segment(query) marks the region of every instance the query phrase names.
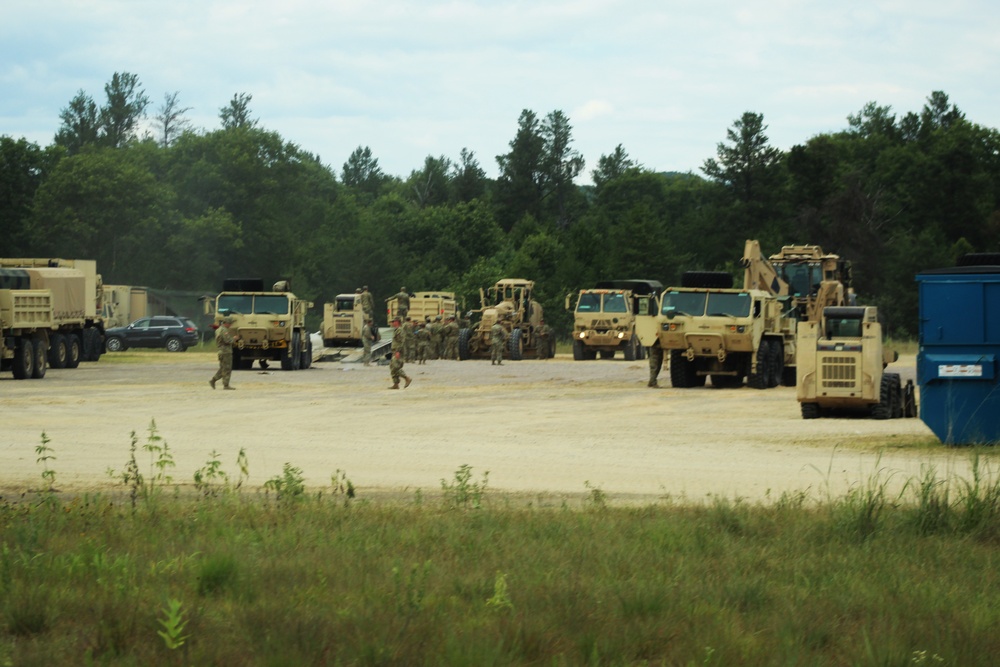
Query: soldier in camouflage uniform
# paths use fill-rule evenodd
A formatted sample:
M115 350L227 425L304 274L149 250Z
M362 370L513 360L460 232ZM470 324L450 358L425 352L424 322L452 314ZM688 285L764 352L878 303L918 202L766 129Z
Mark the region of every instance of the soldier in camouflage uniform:
M408 313L410 305L410 298L405 286L400 288L400 292L395 295L397 302L397 314L404 322Z
M648 348L649 380L647 386L651 388L659 387L657 378L662 368L664 357L663 349L657 343Z
M369 367L371 360L371 351L374 340L374 333L372 329L372 321L370 318L366 318L361 334L364 352L363 355L363 363L365 367Z
M235 390L230 385L233 361L233 344L239 340L240 336L231 332L230 327L234 320L228 316L223 318L222 323L216 331L215 340L218 352L219 368L215 375L208 382L214 391L217 382L221 378L224 390Z
M401 328L404 332L404 345L403 354L404 360L408 363L413 363L416 359L416 353L417 347L415 334L416 328L416 324L411 318L407 317L403 323Z
M431 359L439 359L443 358L443 340L444 336L443 327L440 316L436 316L435 318L428 326L430 337Z
M449 316L446 323L442 328L444 336L444 359L455 360L458 358L458 342L459 328L454 316Z
M507 331L498 319L490 329L491 349L491 365L502 365L503 351L504 345L507 339Z
M389 389L399 389L399 382L401 377L405 381L404 388L408 387L411 383L411 378L404 373L403 369L404 365L403 352L405 345L404 336L399 336L403 329L400 325L400 321L397 317L392 323L394 334L392 339L391 348L390 374L393 384Z
M416 330L414 334L417 348L416 357L418 365L425 365L431 353L431 335L425 323L421 323Z
M540 320L535 332L537 340L536 346L538 358L548 358L552 356L552 350L551 331L549 327L545 324L544 320Z
M367 284L362 289L360 296L360 301L364 319L373 321L374 317L374 303L372 294L370 293Z

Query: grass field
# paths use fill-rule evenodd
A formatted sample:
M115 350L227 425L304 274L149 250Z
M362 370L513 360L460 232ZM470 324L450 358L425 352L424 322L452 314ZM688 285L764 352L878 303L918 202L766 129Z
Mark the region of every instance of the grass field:
M465 466L442 475L440 491L379 503L358 496L346 472L336 471L325 489L305 489L301 470L289 465L258 489L245 488L245 456L232 469L213 456L182 489L171 478L172 454L152 428L145 443L132 441L114 491L70 496L38 489L0 502L0 665L212 665L495 665L563 665L992 665L1000 651L1000 584L996 565L1000 543L1000 477L992 466L974 459L972 479L943 478L930 468L897 496L887 494L885 480L875 477L842 497L784 496L766 505L719 498L696 507L663 503L627 508L610 507L602 489L587 484L576 506L548 506L491 492L488 473ZM50 489L59 480L53 451L44 437L37 448L41 489Z

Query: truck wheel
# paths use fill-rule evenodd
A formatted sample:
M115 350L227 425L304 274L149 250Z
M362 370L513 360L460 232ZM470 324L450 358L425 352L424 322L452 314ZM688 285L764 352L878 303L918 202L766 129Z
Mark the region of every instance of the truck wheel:
M458 346L458 354L459 360L468 360L470 357L469 343L471 334L471 330L467 328L464 328L459 331L457 348Z
M15 346L14 357L12 361L12 372L15 379L25 379L33 376L35 361L35 357L34 346L30 338L23 336L18 338Z
M524 347L523 336L523 331L519 328L515 328L511 333L509 344L510 359L513 361L518 361L522 360Z
M808 403L804 402L800 404L802 417L804 419L815 419L820 417L820 411L818 403Z
M108 351L113 352L123 351L127 349L127 347L120 337L112 336L107 339L106 343L106 347Z
M65 368L66 364L67 350L65 336L61 334L53 334L50 339L48 354L48 362L50 367L58 369Z
M891 393L892 401L892 411L891 418L895 419L903 417L903 400L901 382L898 374L893 374L892 389Z
M98 361L102 351L102 346L101 335L98 329L90 327L83 329L82 356L82 361L92 362Z
M578 339L574 339L572 344L573 352L573 356L574 360L578 361L585 360L585 353L584 346L582 341Z
M281 350L280 356L281 370L288 371L294 370L294 359L296 351L295 350L294 338Z
M903 418L913 418L917 416L917 409L914 384L913 380L908 380L903 392Z
M879 420L884 420L892 417L893 409L893 400L892 395L893 377L899 377L889 373L884 373L880 385L880 398L879 403L875 404L871 407L871 418Z
M300 369L307 369L311 366L312 358L312 344L311 339L307 339L306 343L303 348L300 358Z
M73 333L66 336L66 368L77 368L82 358L82 344L80 338L77 334Z
M680 350L672 350L670 354L670 376L672 386L678 388L687 388L696 386L698 376L697 375L695 363L688 361ZM702 386L704 383L704 377L702 377Z
M637 340L634 335L625 342L623 353L624 359L627 361L634 361L638 358L637 349Z
M779 386L782 380L784 368L784 348L782 342L777 340L771 340L771 356L768 383L768 388L773 388Z
M34 357L34 362L31 377L37 379L44 378L47 368L47 356L45 342L40 336L33 339Z
M757 368L756 373L751 373L748 377L748 385L755 389L763 389L767 388L770 375L769 364L771 356L771 348L770 341L766 340L761 340L757 355Z

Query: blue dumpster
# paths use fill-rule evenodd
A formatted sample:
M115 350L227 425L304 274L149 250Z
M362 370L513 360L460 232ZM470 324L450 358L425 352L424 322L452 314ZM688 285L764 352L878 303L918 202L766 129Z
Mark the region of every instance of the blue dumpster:
M998 360L1000 356L1000 255L965 256L958 267L925 271L915 276L919 286L919 352L917 358L917 377L921 392L920 417L942 442L949 445L1000 443L1000 385L998 381Z

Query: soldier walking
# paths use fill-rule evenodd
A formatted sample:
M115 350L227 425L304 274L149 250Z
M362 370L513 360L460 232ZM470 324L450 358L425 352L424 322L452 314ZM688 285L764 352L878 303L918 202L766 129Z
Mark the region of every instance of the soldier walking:
M394 330L391 346L390 374L393 384L389 389L394 389L398 390L400 378L405 380L404 388L408 387L411 383L411 378L404 373L403 369L404 365L403 352L405 342L401 336L399 335L403 329L400 325L400 318L395 318L392 322L392 326Z
M490 330L491 344L491 365L502 365L503 351L504 345L507 339L507 333L505 328L498 319L492 326Z
M372 345L374 341L373 324L371 319L366 317L364 325L361 334L364 352L363 355L363 365L366 367L370 366Z
M658 388L658 376L662 368L664 356L663 350L658 343L648 347L649 380L647 386L651 388Z
M222 319L221 326L216 330L215 339L218 352L219 368L215 375L208 382L214 391L216 382L221 379L225 390L235 390L230 384L233 362L233 344L240 339L239 334L233 334L230 329L233 319L230 315Z
M360 295L360 301L364 319L373 322L374 314L374 304L373 297L366 284L364 285Z

